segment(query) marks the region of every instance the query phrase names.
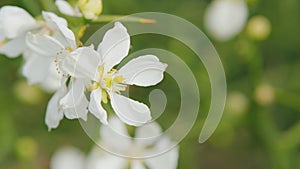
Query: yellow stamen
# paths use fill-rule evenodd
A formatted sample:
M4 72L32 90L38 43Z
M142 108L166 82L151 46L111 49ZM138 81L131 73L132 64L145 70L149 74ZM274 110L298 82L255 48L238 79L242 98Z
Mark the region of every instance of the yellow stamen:
M110 75L116 73L118 71L116 69L112 69L107 73Z
M112 88L113 80L111 77L106 77L108 78L104 78L104 80L106 83L106 87L110 88L111 86Z
M74 50L69 46L68 45L65 49L66 51L71 52Z
M78 41L78 46L81 47L83 46L83 43L80 41Z
M78 32L78 39L81 39L84 35L86 30L89 26L90 25L85 25L81 27Z
M99 87L99 83L98 82L94 82L91 86L88 87L88 90L91 91L97 89Z
M116 76L114 79L115 82L120 83L124 81L122 80L124 80L122 76Z
M102 102L106 104L107 104L108 100L108 96L105 90L102 89Z
M102 65L98 67L98 71L100 78L102 78L104 73L104 65Z

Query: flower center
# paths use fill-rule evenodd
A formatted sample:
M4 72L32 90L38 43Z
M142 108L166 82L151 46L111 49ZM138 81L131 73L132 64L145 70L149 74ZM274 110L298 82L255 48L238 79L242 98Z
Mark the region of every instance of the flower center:
M100 79L100 83L101 87L106 89L106 90L119 93L121 91L125 91L126 87L127 86L122 83L124 80L124 78L120 75L115 76L118 71L116 69L112 69L105 74L104 73L104 65L100 65L102 66L99 66L98 71Z
M0 43L0 47L4 46L8 41L7 39L3 39Z
M105 74L104 71L104 65L102 65L98 67L98 73L100 78L99 82L95 82L89 87L89 91L95 90L96 89L100 87L102 90L102 101L106 104L109 98L108 92L114 92L120 94L121 91L125 91L127 86L128 85L123 84L124 78L120 75L116 75L117 71L118 72L116 69L112 69Z

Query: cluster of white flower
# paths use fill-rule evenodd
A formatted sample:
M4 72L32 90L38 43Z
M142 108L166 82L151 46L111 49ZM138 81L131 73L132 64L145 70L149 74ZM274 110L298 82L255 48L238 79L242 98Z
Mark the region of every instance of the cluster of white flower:
M28 80L29 84L39 84L46 89L55 91L54 95L49 102L46 113L46 123L49 129L56 128L63 116L69 119L76 119L80 118L86 120L88 111L100 120L103 124L107 124L107 111L102 107L101 103L106 103L110 100L112 108L120 119L127 124L135 126L140 126L151 120L151 116L149 108L144 104L123 96L119 94L126 89L127 85L150 86L159 83L163 78L163 73L168 65L160 62L156 56L152 55L141 56L130 61L119 70L114 69L114 66L120 63L128 54L130 46L130 37L126 29L120 22L116 22L113 28L107 31L96 50L93 46L78 46L73 32L68 28L68 24L66 20L51 12L42 12L43 20L36 20L22 8L11 6L6 6L1 8L0 12L1 24L0 31L1 43L0 52L10 57L16 57L22 54L25 60L23 68L23 74ZM85 97L88 92L90 95L89 100Z
M94 45L84 46L69 27L66 19L58 16L54 13L43 11L41 19L36 19L23 9L15 6L5 6L0 8L0 53L10 58L23 56L24 62L22 73L29 83L38 85L43 89L54 93L47 106L45 122L49 130L57 127L64 116L69 119L82 119L86 121L88 112L94 115L102 124L100 135L101 143L126 152L131 158L132 150L154 154L161 152L175 144L167 137L163 137L157 140L152 139L147 142L138 142L129 138L125 140L115 135L113 129L124 135L128 136L124 123L137 127L135 136L151 137L159 134L161 130L158 124L154 122L147 124L151 119L151 112L147 105L121 95L129 85L133 85L145 87L155 85L163 79L163 74L167 67L167 64L160 62L156 56L150 54L138 57L130 61L117 71L115 67L128 55L130 47L130 36L124 26L119 22L115 22L113 27L106 32L101 42L95 50ZM125 159L107 154L98 159L100 150L96 147L85 162L88 166L77 165L73 167L69 165L82 163L83 156L77 154L74 161L62 166L53 160L53 168L97 168L108 167L123 168L129 164ZM79 0L74 8L65 0L57 0L56 4L61 13L75 17L82 17L94 20L102 11L102 0ZM144 163L150 168L168 168L172 169L177 167L178 147L160 156L145 160L130 160L132 168L145 168ZM108 121L107 111L101 105L110 102L111 106L118 118L113 117ZM69 154L66 158L66 162L70 161L73 156Z

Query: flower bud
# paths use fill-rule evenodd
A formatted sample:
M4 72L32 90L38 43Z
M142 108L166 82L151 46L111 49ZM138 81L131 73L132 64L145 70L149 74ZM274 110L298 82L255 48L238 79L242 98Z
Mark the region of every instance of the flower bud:
M32 159L37 155L38 151L38 145L36 141L33 138L29 137L23 137L19 139L16 144L16 152L19 158L26 160L28 160Z
M249 101L247 97L242 93L240 92L235 91L230 93L229 92L227 99L226 109L230 114L235 115L240 115L244 114L247 110L249 106Z
M269 35L271 31L271 28L269 20L266 17L262 16L255 16L248 22L247 29L247 33L249 36L250 37L256 40L265 40Z
M80 10L86 19L93 19L97 18L97 16L101 14L102 10L102 0L78 0L78 6Z
M255 95L255 99L260 105L265 106L272 104L275 98L275 94L274 90L272 86L268 84L262 84L256 87L254 95Z
M18 82L17 82L15 86L14 87L14 93L17 98L21 101L25 103L33 105L35 104L39 104L41 101L43 97L43 93L39 89L38 87L29 85L24 81L23 80Z

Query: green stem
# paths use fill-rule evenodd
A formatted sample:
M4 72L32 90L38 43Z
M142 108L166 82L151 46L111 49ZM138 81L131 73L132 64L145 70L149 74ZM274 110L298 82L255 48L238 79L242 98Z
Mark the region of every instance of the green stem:
M289 152L284 149L281 148L278 140L280 137L272 118L271 113L261 109L263 109L263 108L256 105L256 111L252 112L255 119L255 124L256 132L258 135L264 146L269 157L269 160L273 169L289 169L290 167L290 163Z
M300 96L297 94L282 90L283 89L276 89L276 100L275 100L277 103L285 106L296 110L296 111L300 111L300 103L299 105Z
M292 127L288 130L282 134L281 140L279 140L280 146L281 147L286 151L292 151L297 148L300 144L300 122L298 122Z
M253 126L257 135L264 146L269 157L269 160L273 169L289 169L290 161L288 157L289 152L282 150L279 145L277 141L279 138L279 134L277 130L271 115L265 108L259 105L253 99L252 104L252 108L251 112L250 117L253 122ZM252 84L252 93L254 93L255 87L264 81L264 74L263 59L259 52L255 43L250 41L250 45L252 46L253 52L249 53L249 57L248 64L249 74Z

